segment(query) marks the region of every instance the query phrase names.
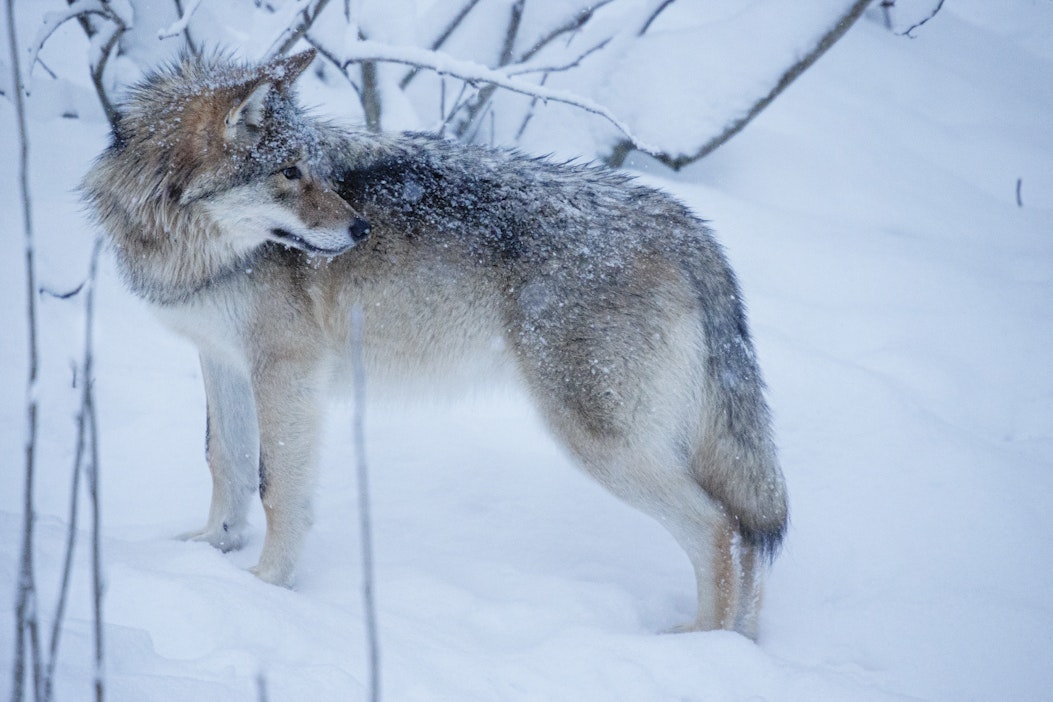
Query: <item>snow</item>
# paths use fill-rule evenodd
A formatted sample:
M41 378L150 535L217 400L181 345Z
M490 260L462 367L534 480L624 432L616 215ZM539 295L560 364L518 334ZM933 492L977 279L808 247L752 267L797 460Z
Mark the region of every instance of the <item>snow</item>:
M388 405L372 394L365 419L371 482L384 699L394 700L1040 700L1053 688L1053 573L1046 560L1053 552L1053 363L1053 139L1048 127L1053 98L1049 3L956 0L908 40L885 31L877 14L861 22L747 129L705 160L675 175L638 155L631 164L648 182L673 192L713 223L741 279L768 384L791 499L792 531L768 582L758 644L731 633L659 634L693 616L693 583L688 561L660 526L620 503L576 471L547 436L524 398L503 389L453 402ZM122 287L107 256L99 280L96 374L101 439L107 695L110 700L255 700L261 674L271 700L363 698L367 678L350 408L336 407L328 425L316 518L294 591L265 585L249 574L262 542L262 509L255 510L248 545L231 555L172 537L204 523L210 486L203 458L204 400L194 350L169 334ZM57 291L73 289L85 276L92 235L72 189L108 138L99 113L82 109L83 120L57 118L72 98L57 91L30 99L32 172L39 283ZM42 615L50 625L65 536L77 397L71 378L84 330L80 302L40 297L42 368L36 569ZM9 255L1 258L0 424L0 600L13 603L20 542L26 341L16 168L0 169L0 217L8 226ZM86 699L93 675L88 510L82 506L74 579L59 659L56 699ZM11 679L13 605L0 607L0 680ZM16 164L13 107L1 100L0 159ZM528 131L527 150L546 152L568 132ZM144 37L176 20L171 13L149 26L137 17Z

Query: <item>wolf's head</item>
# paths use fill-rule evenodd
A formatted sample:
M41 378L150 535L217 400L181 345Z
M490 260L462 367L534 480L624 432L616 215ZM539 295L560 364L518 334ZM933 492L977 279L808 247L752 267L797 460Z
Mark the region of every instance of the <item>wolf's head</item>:
M325 156L325 129L296 104L293 83L315 58L312 50L259 65L238 64L219 57L201 59L188 57L154 74L132 90L113 133L113 143L86 178L84 189L100 220L120 246L131 236L127 230L132 228L143 241L185 238L169 245L181 248L180 255L233 260L247 255L269 240L313 254L337 255L367 236L369 226L331 186L331 169Z

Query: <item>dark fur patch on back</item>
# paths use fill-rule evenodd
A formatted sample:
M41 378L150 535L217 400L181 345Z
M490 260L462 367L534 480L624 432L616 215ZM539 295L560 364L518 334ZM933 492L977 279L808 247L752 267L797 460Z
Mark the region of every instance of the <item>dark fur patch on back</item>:
M486 174L446 167L433 161L426 153L401 156L392 156L363 167L345 170L335 175L337 192L354 207L365 214L371 225L393 227L409 238L435 235L462 236L467 232L483 234L466 243L477 250L510 262L524 255L529 247L529 222L515 221L509 215L510 209L503 201L502 186Z

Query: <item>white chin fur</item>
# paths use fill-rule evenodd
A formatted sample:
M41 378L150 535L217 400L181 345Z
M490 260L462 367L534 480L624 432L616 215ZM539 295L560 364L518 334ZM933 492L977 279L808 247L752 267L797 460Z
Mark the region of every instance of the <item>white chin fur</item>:
M354 242L347 228L335 229L311 229L304 227L303 222L290 210L270 200L252 186L243 186L213 195L202 203L205 210L230 245L237 249L250 250L267 241L272 241L313 254L324 255L335 255L351 248Z

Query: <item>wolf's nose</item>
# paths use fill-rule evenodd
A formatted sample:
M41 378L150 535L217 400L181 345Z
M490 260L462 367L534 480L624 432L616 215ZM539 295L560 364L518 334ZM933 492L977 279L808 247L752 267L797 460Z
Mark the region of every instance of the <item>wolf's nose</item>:
M367 238L371 230L371 226L367 220L360 218L355 218L349 227L349 233L353 242L358 243Z

